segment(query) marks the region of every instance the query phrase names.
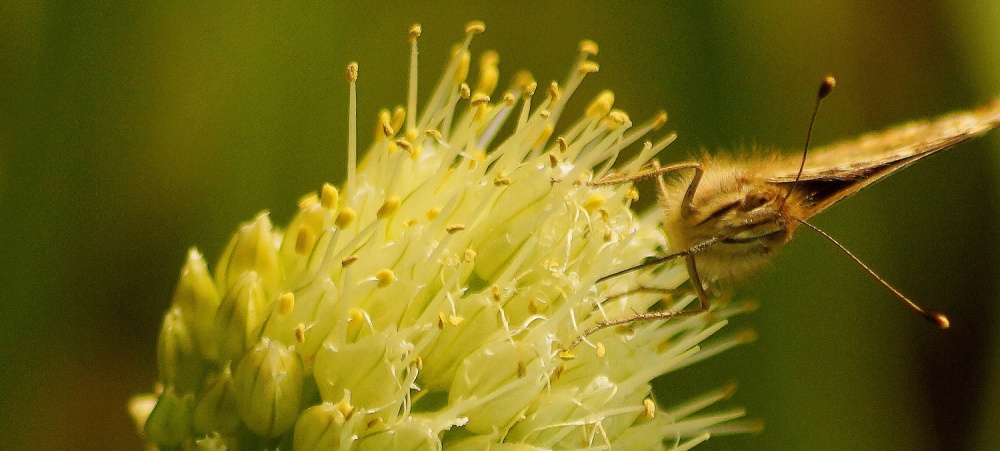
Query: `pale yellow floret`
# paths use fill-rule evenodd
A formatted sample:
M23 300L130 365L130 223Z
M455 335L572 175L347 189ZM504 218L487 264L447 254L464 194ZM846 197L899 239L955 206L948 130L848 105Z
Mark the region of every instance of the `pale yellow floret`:
M631 122L629 116L624 112L620 110L613 110L609 112L607 117L610 121L610 128L614 130L622 126L631 126Z
M456 84L464 82L468 75L471 57L470 53L466 50L464 50L460 47L456 47L453 53L453 58L457 58L458 64L452 80Z
M348 322L355 324L360 323L365 321L368 315L363 309L357 308L351 308L348 312Z
M566 370L566 366L564 363L560 363L553 371L550 377L553 383L558 381Z
M394 136L395 130L392 126L392 117L388 109L380 109L378 116L378 120L375 129L375 136L377 141L380 141L385 138Z
M547 142L553 133L554 129L554 124L547 124L544 128L541 133L536 140L533 146L534 147L542 145Z
M408 31L408 38L411 43L416 41L416 39L420 36L422 32L422 28L420 24L413 24Z
M580 63L578 70L583 74L595 73L599 71L599 66L596 62L590 61L584 61Z
M654 119L652 130L658 130L667 122L668 116L666 112L661 110Z
M307 255L312 249L315 239L315 234L312 229L306 226L301 226L296 234L295 245L295 252L300 255Z
M295 295L291 292L286 292L281 294L278 298L276 302L276 311L278 315L282 317L286 317L291 313L294 308L295 304Z
M591 40L587 39L580 42L579 49L582 54L589 55L593 56L598 54L599 48L597 43Z
M656 411L656 405L654 401L650 398L644 398L643 401L644 410L643 411L644 415L648 418L654 418Z
M424 131L425 136L426 136L437 141L441 141L443 138L441 132L437 130L431 129Z
M355 211L349 207L344 207L340 209L334 222L336 226L340 229L345 229L351 226L357 218L357 215Z
M554 103L558 101L560 97L561 92L559 86L559 85L556 81L552 81L549 85L547 93L551 99L552 103Z
M395 135L396 131L402 130L406 116L406 110L401 106L396 106L393 111L391 117L389 124L391 129L393 131L391 135Z
M376 214L377 219L385 219L392 216L399 208L401 204L401 198L398 196L391 196L385 200L385 201L378 210Z
M306 327L304 323L298 323L294 330L294 334L297 342L301 344L305 343L306 337Z
M560 136L556 140L558 146L560 151L560 153L565 154L568 149L568 143L565 138Z
M337 403L336 407L346 421L352 416L356 409L356 407L352 405L349 400L349 399L345 398Z
M589 104L586 110L586 116L595 119L599 119L608 115L612 109L614 103L615 97L613 92L609 90L604 90Z
M596 192L592 192L583 204L583 208L589 212L593 212L604 206L606 202L605 196Z
M513 107L516 103L516 97L511 93L508 92L503 95L501 100L504 105L508 107Z
M401 149L409 153L412 153L414 149L410 142L404 139L400 138L400 139L395 140L395 144Z
M524 91L523 98L529 98L533 96L537 89L537 82L533 81L525 85L525 89Z
M497 52L493 51L487 51L482 54L480 58L479 76L475 92L480 94L491 95L496 88L499 78L498 62L500 58Z
M357 62L350 62L347 67L345 74L346 81L353 83L357 81L358 77L359 66Z
M471 97L470 103L472 106L476 106L489 103L491 99L488 95L482 94L476 94Z
M485 25L483 21L479 20L474 20L469 22L465 26L465 33L468 35L479 34L485 32Z
M529 85L534 84L537 86L537 84L531 72L526 70L520 70L514 75L513 80L513 86L520 89L527 89Z
M305 195L300 198L297 204L300 209L304 210L312 207L319 202L319 197L314 193L310 193Z
M337 209L339 202L339 192L337 188L329 183L325 183L322 188L321 193L320 200L322 207L329 210L333 210Z
M387 287L392 284L395 280L395 276L393 271L389 269L383 269L378 271L375 275L375 279L377 280L377 285L379 288L383 288Z

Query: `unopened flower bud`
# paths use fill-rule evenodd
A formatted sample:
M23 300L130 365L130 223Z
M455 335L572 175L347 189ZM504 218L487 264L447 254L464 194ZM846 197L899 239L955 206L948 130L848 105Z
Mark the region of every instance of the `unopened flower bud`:
M267 310L268 300L262 288L262 282L256 272L246 272L235 282L233 286L223 299L215 317L215 334L218 341L220 361L224 362L238 359L243 353L249 344L256 340L256 336Z
M240 420L236 408L236 393L231 372L228 365L223 371L208 381L194 409L194 429L199 432L204 433L215 431L228 434L233 432L240 426Z
M167 387L171 387L178 393L183 395L195 390L200 387L203 368L200 357L195 348L193 339L183 318L182 311L178 308L174 308L166 314L162 325L158 342L158 361L161 382Z
M217 354L214 334L214 317L221 299L202 256L196 249L192 248L188 253L188 258L182 270L172 301L172 306L181 310L182 315L200 353L207 359L215 359Z
M168 389L162 393L157 402L156 406L150 414L145 424L145 434L148 440L164 449L182 444L191 434L192 428L192 407L193 395L189 394L179 398L173 391Z
M255 433L263 437L273 437L282 434L292 427L298 415L302 394L304 376L302 363L297 353L279 342L263 339L244 355L236 367L234 374L237 410L244 424Z

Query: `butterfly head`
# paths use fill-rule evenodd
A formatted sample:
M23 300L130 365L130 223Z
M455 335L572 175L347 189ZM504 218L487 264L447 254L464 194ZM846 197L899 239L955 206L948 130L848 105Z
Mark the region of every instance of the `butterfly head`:
M664 225L669 245L675 249L690 248L709 241L715 242L697 254L699 271L711 279L737 278L750 274L766 264L772 254L789 240L796 223L787 219L784 213L787 188L768 183L764 179L737 166L730 167L708 166L688 209L682 204L684 181L675 187L675 192L664 198L665 221Z

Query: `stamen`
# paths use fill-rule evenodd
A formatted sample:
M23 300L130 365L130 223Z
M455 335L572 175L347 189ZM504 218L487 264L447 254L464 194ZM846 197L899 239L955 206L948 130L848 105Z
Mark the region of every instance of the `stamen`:
M294 308L295 302L295 298L294 294L290 292L286 292L279 296L276 302L276 312L279 316L283 317L287 317L291 313Z
M346 71L346 77L349 84L349 108L348 127L349 131L348 140L348 160L347 189L349 193L354 193L356 185L357 161L357 93L356 82L358 78L359 67L357 62L350 62Z
M599 50L597 43L593 41L588 39L580 42L579 49L582 57L597 55Z
M409 29L408 36L411 45L410 54L409 82L407 102L407 111L412 112L407 117L407 133L416 129L417 95L418 95L418 53L417 38L421 35L422 29L421 24L415 24Z
M487 96L492 95L497 85L499 77L498 63L500 58L497 52L493 51L487 51L482 54L480 58L480 71L475 93L482 94Z
M392 284L395 280L395 276L393 271L389 269L382 269L375 274L375 278L377 281L377 285L379 288L383 288L387 287Z
M333 210L337 209L339 201L339 193L336 187L328 183L325 183L322 188L321 193L320 200L322 207L329 210Z
M357 215L354 210L348 207L344 207L339 211L335 220L335 224L338 228L342 230L348 227L353 224L357 217Z

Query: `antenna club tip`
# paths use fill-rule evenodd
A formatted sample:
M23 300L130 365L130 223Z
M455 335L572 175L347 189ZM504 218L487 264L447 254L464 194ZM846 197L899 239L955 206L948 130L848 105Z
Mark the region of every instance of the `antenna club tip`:
M929 321L930 321L937 325L940 329L945 330L950 328L950 321L947 316L941 313L931 312L927 317Z
M824 98L830 94L836 85L836 79L831 75L826 75L823 79L820 86L818 94L818 98L820 99Z

